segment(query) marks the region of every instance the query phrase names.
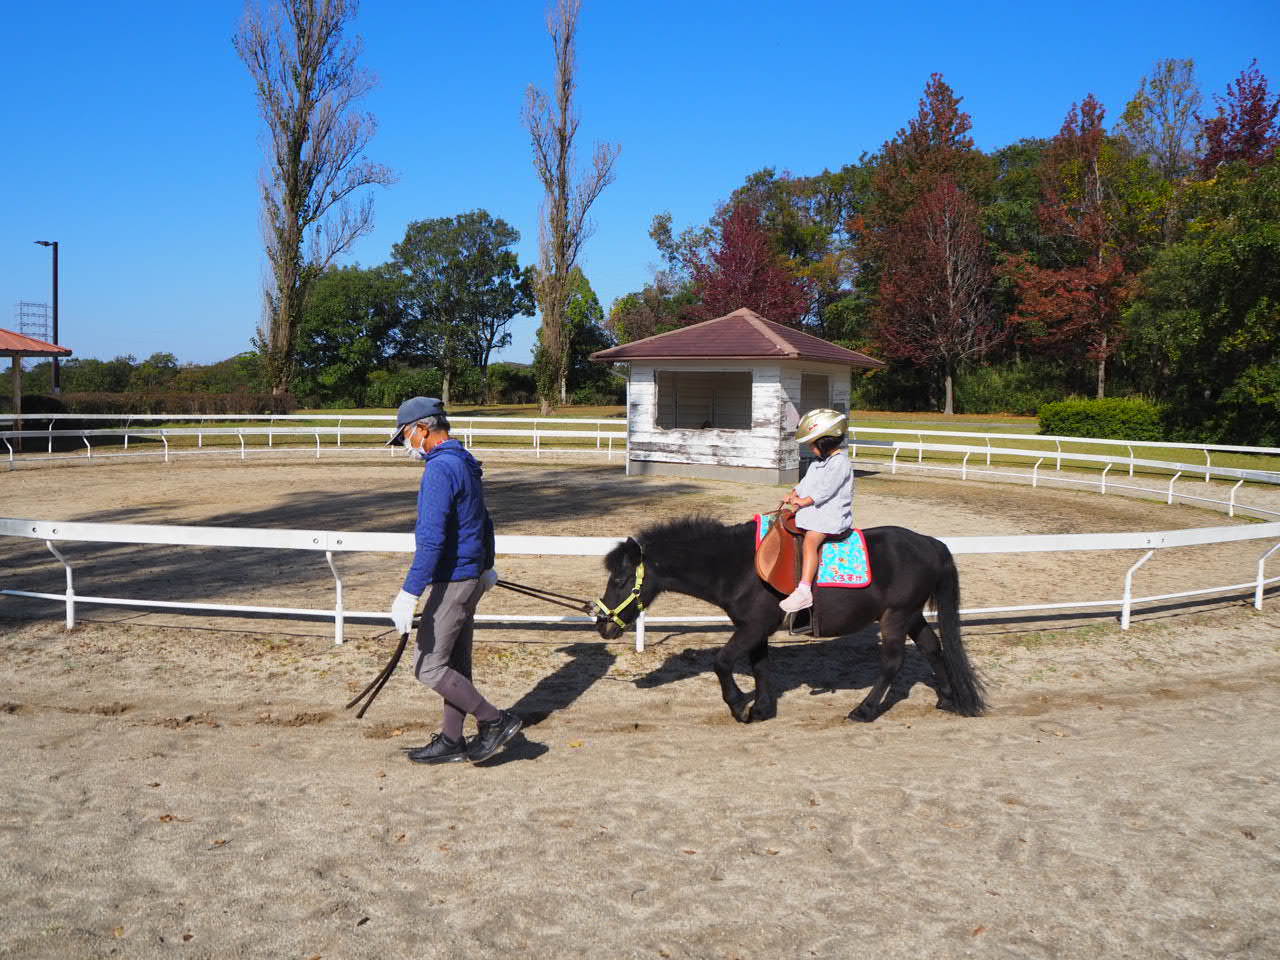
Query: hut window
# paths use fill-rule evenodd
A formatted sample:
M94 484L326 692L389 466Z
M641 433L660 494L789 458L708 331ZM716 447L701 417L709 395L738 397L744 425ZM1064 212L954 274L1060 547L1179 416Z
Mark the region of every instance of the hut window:
M657 371L656 426L661 429L687 428L692 429L708 428L749 429L751 425L752 372Z
M800 414L802 415L810 410L821 408L827 408L831 407L830 379L827 375L802 374L801 381Z

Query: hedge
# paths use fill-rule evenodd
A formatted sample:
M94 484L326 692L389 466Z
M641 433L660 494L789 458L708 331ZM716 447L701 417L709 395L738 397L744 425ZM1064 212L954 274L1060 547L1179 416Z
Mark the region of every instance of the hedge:
M296 400L290 395L238 393L225 394L203 393L115 393L82 392L61 394L55 397L32 395L23 397L23 412L60 412L84 414L114 414L122 417L133 414L163 414L182 415L205 414L227 415L242 414L289 414L297 409Z
M1161 409L1143 397L1094 399L1075 398L1043 404L1038 411L1040 434L1066 436L1143 441L1158 441L1164 439Z

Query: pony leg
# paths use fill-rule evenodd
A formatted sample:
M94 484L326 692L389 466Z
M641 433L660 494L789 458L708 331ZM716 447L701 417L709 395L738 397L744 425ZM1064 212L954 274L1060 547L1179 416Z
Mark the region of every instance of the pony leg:
M738 686L733 673L734 663L745 653L752 652L754 665L756 661L754 653L757 648L763 646L757 634L737 630L715 656L714 668L721 687L722 696L732 715L740 722L746 723L751 721L751 709L754 696L744 693Z
M897 610L886 610L880 620L880 648L881 670L878 678L862 702L848 714L848 719L860 722L871 722L879 716L883 709L883 701L901 667L904 657L907 615Z
M777 702L769 672L770 663L768 638L766 637L748 651L756 686L755 697L748 715L748 722L757 722L774 718L777 712Z
M935 632L922 615L918 614L908 628L908 634L930 664L936 679L937 698L936 708L943 710L954 710L953 694L949 676L942 654L941 644Z

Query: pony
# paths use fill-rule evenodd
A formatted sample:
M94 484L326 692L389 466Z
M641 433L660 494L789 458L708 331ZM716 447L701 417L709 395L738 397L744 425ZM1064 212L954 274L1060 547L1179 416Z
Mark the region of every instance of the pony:
M760 579L754 568L755 522L732 525L697 516L662 522L624 540L604 558L609 578L602 596L594 605L597 630L603 639L615 641L658 596L667 591L685 594L719 606L735 626L731 637L713 660L723 699L735 719L746 724L776 717L777 699L769 674L769 638L784 623L778 593ZM880 526L863 530L874 580L863 588L817 587L814 591L814 619L825 637L843 636L880 621L880 673L864 699L848 715L849 721L872 722L884 711L884 699L903 663L906 637L910 637L931 666L936 679L937 708L966 716L980 716L986 708L983 684L971 664L961 638L959 614L959 577L952 555L942 541L899 526ZM733 666L744 655L749 661L756 686L753 693L744 692L734 679ZM936 606L941 639L922 614L931 598Z

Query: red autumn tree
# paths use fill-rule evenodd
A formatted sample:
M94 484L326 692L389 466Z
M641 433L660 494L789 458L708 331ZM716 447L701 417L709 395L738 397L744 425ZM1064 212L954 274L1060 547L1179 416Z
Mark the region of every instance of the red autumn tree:
M1276 122L1280 111L1280 96L1269 100L1267 78L1258 70L1255 58L1234 83L1228 84L1226 98L1216 94L1217 116L1201 119L1201 134L1205 151L1198 164L1201 177L1212 177L1219 165L1241 160L1254 167L1274 157L1280 142L1280 125Z
M1016 284L1020 304L1009 320L1022 329L1022 338L1046 346L1079 351L1096 364L1096 397L1105 397L1107 361L1118 348L1120 315L1128 278L1117 240L1115 198L1106 180L1104 108L1090 93L1080 105L1073 104L1060 131L1049 146L1040 172L1043 201L1038 212L1051 264L1034 263L1025 255L1011 257L999 271Z
M954 378L958 362L984 353L1002 338L989 299L993 273L981 228L981 215L976 202L945 175L910 208L902 222L886 235L876 319L876 338L886 354L939 369L943 377L946 415L954 413Z
M693 252L686 255L686 265L690 272L700 303L689 312L698 320L713 319L745 306L769 320L795 326L809 307L809 291L806 283L789 272L783 265L760 224L760 210L751 204L738 203L712 223L719 233L704 254Z

